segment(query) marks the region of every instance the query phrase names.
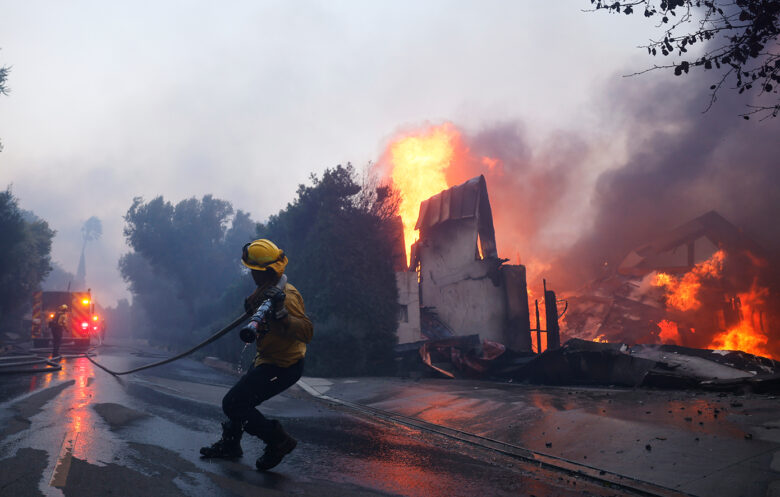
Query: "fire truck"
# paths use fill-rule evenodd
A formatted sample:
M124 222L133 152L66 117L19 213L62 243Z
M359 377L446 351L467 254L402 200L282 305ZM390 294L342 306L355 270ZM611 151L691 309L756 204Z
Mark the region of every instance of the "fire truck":
M90 290L83 292L51 291L35 292L33 296L32 327L32 334L33 348L46 348L51 347L51 333L49 327L49 323L54 317L60 306L64 304L68 306L68 315L66 328L63 332L62 346L74 346L78 348L89 348L92 339L97 342L103 323L95 312L95 304L92 298Z

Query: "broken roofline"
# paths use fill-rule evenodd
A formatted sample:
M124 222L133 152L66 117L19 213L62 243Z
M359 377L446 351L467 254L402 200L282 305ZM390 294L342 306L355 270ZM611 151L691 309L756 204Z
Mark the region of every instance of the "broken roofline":
M460 184L452 187L437 194L422 202L420 206L420 212L415 227L420 233L420 240L424 239L430 230L445 222L470 219L476 219L480 249L484 258L498 258L492 214L485 177L481 175ZM410 268L414 268L417 261L416 251L413 247Z
M710 211L701 216L656 236L654 240L635 249L627 255L621 263L618 269L621 274L642 275L654 270L661 270L671 272L687 272L694 263L693 244L699 239L703 237L709 240L714 246L731 251L747 250L759 257L765 257L765 251L754 241L747 236L738 228L715 211ZM661 254L675 249L687 244L689 253L687 264L679 267L657 267L653 265L653 259Z

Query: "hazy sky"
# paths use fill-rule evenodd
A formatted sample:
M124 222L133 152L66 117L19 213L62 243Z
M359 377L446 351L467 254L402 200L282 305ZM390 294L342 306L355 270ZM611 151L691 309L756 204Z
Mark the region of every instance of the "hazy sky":
M0 64L11 66L9 96L0 98L0 188L10 183L23 208L32 210L57 230L52 258L75 274L80 248L80 225L93 214L103 221L103 238L88 248L87 277L98 298L108 305L128 294L117 270L117 258L128 249L122 236L123 216L135 195L150 199L160 194L170 201L211 193L262 220L283 207L310 173L348 161L360 166L379 157L390 138L401 129L447 121L472 132L501 121L521 121L533 141L548 142L560 131L574 131L607 153L589 158L594 174L614 163L626 139L601 105L611 84L627 84L619 76L652 63L636 47L651 35L651 27L639 16L619 17L581 12L591 4L586 0L355 2L351 1L117 2L0 2Z

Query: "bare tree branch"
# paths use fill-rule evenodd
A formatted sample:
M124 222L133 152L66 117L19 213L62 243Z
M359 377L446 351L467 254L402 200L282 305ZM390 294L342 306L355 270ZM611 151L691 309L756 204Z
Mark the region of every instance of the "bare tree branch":
M754 115L764 118L777 116L780 105L777 88L780 83L780 0L628 0L624 1L590 0L593 7L590 11L606 10L611 13L635 14L641 11L645 17L658 20L657 28L663 28L663 37L642 46L652 56L683 56L683 61L666 64L656 64L646 70L633 73L637 75L660 69L672 69L675 75L681 76L694 69L721 73L720 79L710 86L711 96L705 112L717 101L717 94L727 85L738 93L751 93L755 101L746 105L749 110L739 115L746 119ZM689 55L689 49L700 42L708 48L699 56Z

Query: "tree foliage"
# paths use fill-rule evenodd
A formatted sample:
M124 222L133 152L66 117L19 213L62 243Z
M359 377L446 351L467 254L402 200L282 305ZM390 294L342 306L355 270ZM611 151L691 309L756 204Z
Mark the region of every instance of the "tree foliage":
M240 247L253 236L254 224L246 213L239 211L234 214L233 207L229 202L206 195L202 199L190 198L173 205L161 196L147 202L140 198L135 198L125 217L124 235L133 251L121 257L119 264L121 274L129 285L135 301L145 312L150 325L155 329L152 336L165 339L172 344L195 342L198 334L193 332L213 323L221 314L222 299L243 273L239 261ZM234 316L242 311L241 299L230 303Z
M714 71L719 77L710 87L711 95L710 106L716 101L718 93L725 85L733 84L738 93L752 93L757 101L748 105L743 117L747 119L754 114L766 117L776 117L780 111L780 100L777 89L780 84L780 50L778 44L780 29L780 0L590 0L595 9L629 15L641 12L646 17L657 21L663 32L663 37L644 46L651 56L680 57L680 60L654 66L651 70L665 68L673 70L675 75L680 76L695 70ZM704 45L697 55L691 55L696 44Z
M0 94L4 95L8 95L8 89L6 85L6 82L9 71L9 68L3 65L0 69Z
M392 263L392 217L397 214L395 198L387 188L377 188L373 181L359 182L352 165L326 169L321 178L312 174L310 185L299 185L296 199L283 210L258 227L258 236L273 240L286 252L290 261L287 270L291 283L299 289L304 297L307 311L315 323L315 335L307 354L307 372L319 375L343 375L376 374L390 371L398 318L398 295Z
M84 244L88 242L97 240L101 237L102 233L102 223L99 218L93 216L88 219L85 222L82 226L81 231Z
M41 282L51 270L50 253L54 231L50 229L47 223L30 212L21 210L16 199L9 188L0 194L0 268L0 326L7 325L16 322L29 307L32 300L32 293L38 290Z
M6 85L7 78L10 70L7 66L0 66L0 95L7 95L9 91L8 87ZM0 142L0 151L2 151L2 142Z

